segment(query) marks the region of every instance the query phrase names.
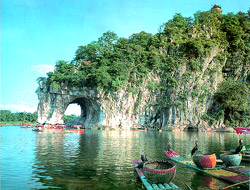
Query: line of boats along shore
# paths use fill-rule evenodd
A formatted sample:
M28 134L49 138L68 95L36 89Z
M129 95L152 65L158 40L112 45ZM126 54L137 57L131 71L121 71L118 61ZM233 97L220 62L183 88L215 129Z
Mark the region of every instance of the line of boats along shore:
M20 128L32 128L33 131L41 132L48 131L52 133L62 133L73 132L77 132L81 133L84 132L85 129L83 125L74 125L74 126L70 128L66 125L34 125L26 124L22 124L22 127Z
M153 160L149 161L144 159L143 152L140 159L133 161L135 169L140 179L144 186L147 190L160 189L181 189L171 181L175 178L176 170L176 163L182 164L188 167L201 172L208 175L228 182L234 184L229 186L221 189L228 189L232 187L238 187L243 188L250 189L249 179L250 177L250 169L240 165L241 162L246 162L250 163L250 148L246 148L243 144L243 140L239 140L239 146L235 150L231 150L227 151L222 150L220 155L220 159L217 159L215 154L204 154L198 150L198 141L194 142L196 143L194 147L191 152L191 158L185 158L181 156L176 152L171 149L170 143L164 153L168 160ZM33 128L32 131L44 131L48 130L53 131L56 133L62 133L75 131L76 132L84 132L84 126L80 125L76 125L69 129L66 125L56 125L52 126L35 125L23 124L21 128ZM241 133L250 134L250 128L234 128L237 133ZM191 187L185 184L189 190Z

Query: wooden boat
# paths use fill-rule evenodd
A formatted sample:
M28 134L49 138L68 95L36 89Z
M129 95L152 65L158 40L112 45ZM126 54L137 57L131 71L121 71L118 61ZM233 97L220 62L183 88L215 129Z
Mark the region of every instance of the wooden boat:
M80 133L84 132L84 129L82 125L76 125L74 126L75 128L76 129L68 128L67 127L67 131L74 132L76 132Z
M143 127L133 127L132 130L137 131L148 131L148 129Z
M33 125L33 129L31 130L36 131L43 131L43 125Z
M56 125L55 128L56 130L53 132L58 133L65 133L69 132L67 129L67 125Z
M235 130L237 134L250 134L250 128L234 127L233 129Z
M242 155L240 154L233 154L223 153L225 154L221 154L220 157L223 162L227 167L232 166L239 166L241 162L242 158Z
M202 168L200 169L211 168L215 168L216 164L216 155L214 154L207 155L205 154L195 154L193 157L193 161L197 167Z
M168 151L164 151L165 155L171 160L187 166L191 168L199 171L208 175L210 175L219 179L225 180L225 181L236 184L241 182L245 184L240 184L244 187L248 187L247 181L248 183L249 181L249 172L243 171L246 173L242 173L241 167L229 168L227 168L224 166L217 165L215 168L203 169L200 168L195 165L191 159L187 159L180 156L175 151L174 155L173 153ZM243 169L247 170L246 168Z
M217 128L212 131L219 132L227 132L232 133L234 131L233 128Z
M81 133L84 132L84 129L67 129L67 131L73 132L77 132Z
M22 124L22 127L20 128L34 128L29 124Z
M164 184L160 183L156 184L154 183L150 183L144 174L144 170L136 167L141 163L141 160L135 160L133 161L135 168L135 169L140 179L147 190L160 189L168 189L166 190L173 189L181 189L172 182L168 183L162 183Z

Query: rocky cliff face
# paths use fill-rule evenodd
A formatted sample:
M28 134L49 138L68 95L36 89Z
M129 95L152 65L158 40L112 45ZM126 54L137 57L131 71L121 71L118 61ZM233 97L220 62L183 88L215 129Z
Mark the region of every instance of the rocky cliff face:
M188 70L188 64L183 63L178 71L172 74L178 84L174 87L168 85L161 89L155 88L151 89L147 87L151 83L158 87L164 79L159 77L156 73L150 73L147 80L144 81L143 85L136 87L138 93L134 94L122 89L119 91L111 93L89 88L78 88L66 86L56 89L53 88L44 82L40 82L37 92L39 101L38 110L38 122L45 124L63 124L63 115L69 105L73 103L79 104L81 108L81 116L73 122L76 124L82 124L86 127L101 126L107 126L113 128L119 128L128 129L134 126L146 126L152 128L161 129L193 127L200 128L208 126L200 117L209 110L213 104L213 95L218 85L223 79L222 72L222 68L216 64L216 58L218 51L216 47L207 58L203 60L202 71L193 73Z

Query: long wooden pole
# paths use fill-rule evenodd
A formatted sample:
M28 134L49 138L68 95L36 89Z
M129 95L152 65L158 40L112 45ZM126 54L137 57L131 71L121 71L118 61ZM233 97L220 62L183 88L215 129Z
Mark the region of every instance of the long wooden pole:
M243 181L245 182L241 182L236 184L231 185L221 189L221 190L225 190L239 185L244 184L250 182L248 181Z

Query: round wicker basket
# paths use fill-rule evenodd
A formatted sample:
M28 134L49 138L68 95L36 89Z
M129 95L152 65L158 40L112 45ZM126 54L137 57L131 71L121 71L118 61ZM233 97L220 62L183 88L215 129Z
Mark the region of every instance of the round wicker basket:
M226 154L221 154L220 157L223 162L227 167L230 166L239 166L241 162L242 158L242 155L240 154L230 154L224 153Z
M204 169L207 168L215 168L216 164L216 155L214 154L197 154L193 156L193 161L197 167Z
M176 166L174 162L167 160L159 160L155 161L149 161L144 163L143 168L143 173L150 183L158 184L159 183L170 183L174 178L176 171Z

